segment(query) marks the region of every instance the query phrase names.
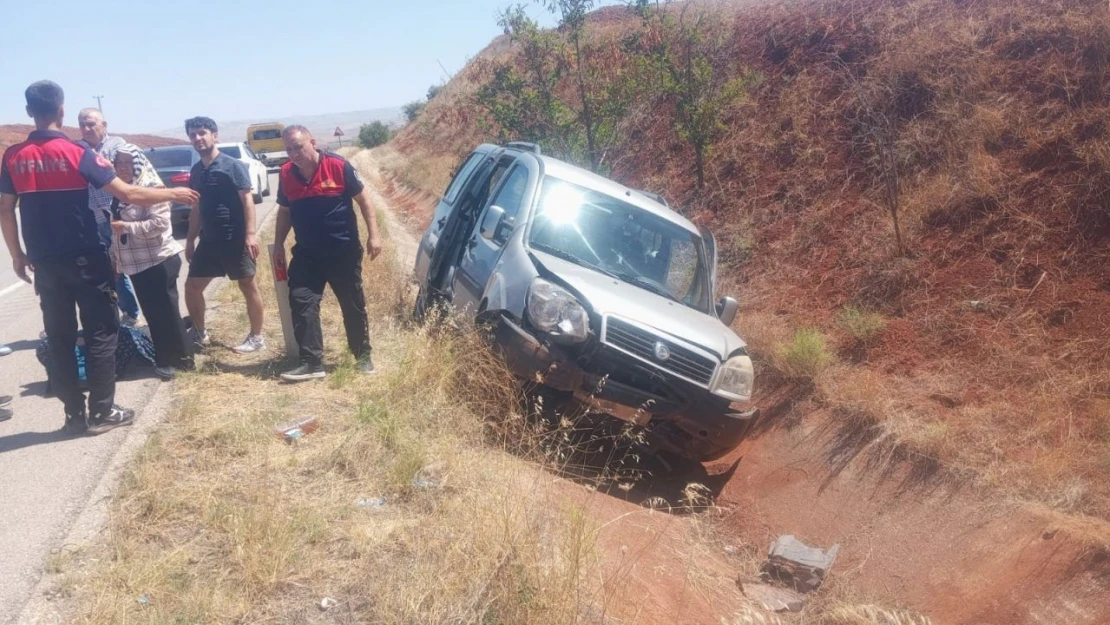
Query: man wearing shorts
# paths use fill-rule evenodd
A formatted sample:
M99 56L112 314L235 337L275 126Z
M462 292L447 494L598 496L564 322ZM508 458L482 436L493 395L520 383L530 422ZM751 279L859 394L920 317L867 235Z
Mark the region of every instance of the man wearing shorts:
M192 167L189 186L200 194L200 200L190 213L186 255L190 265L185 287L186 303L195 332L195 341L202 347L210 343L205 323L206 303L203 291L214 278L227 277L237 282L246 302L250 330L245 340L232 350L238 353L252 353L266 348L262 334L263 318L263 303L255 278L259 244L256 232L255 211L248 169L242 162L222 153L217 149L218 129L215 121L206 117L196 117L186 120L185 127L189 139L202 159Z

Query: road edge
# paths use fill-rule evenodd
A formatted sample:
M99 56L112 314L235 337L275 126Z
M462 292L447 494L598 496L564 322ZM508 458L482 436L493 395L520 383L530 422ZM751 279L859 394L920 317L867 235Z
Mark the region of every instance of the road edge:
M110 504L125 471L155 429L163 423L173 402L175 382L160 384L141 408L136 408L136 419L124 440L113 454L106 468L68 530L60 546L50 552L78 550L96 539L107 525ZM17 625L56 625L64 622L64 617L56 602L48 598L47 592L61 573L53 574L46 571L44 566L32 588L29 597L13 623ZM212 281L204 291L209 301L232 282L226 278L219 278ZM263 232L278 212L276 206L258 226L258 231ZM219 306L208 309L208 317L220 314ZM258 265L269 267L269 262Z

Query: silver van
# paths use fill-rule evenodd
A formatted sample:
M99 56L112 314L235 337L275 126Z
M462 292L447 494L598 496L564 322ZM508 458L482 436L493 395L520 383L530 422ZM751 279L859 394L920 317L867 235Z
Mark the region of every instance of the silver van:
M444 194L419 245L414 272L420 287L414 313L420 319L433 305L445 305L495 330L492 334L513 372L599 412L644 427L651 447L698 461L716 459L738 446L758 415L750 403L755 373L744 342L729 328L738 308L733 297L716 298L716 251L712 236L666 206L661 197L624 186L541 153L535 144L511 143L505 146L482 144L464 160Z

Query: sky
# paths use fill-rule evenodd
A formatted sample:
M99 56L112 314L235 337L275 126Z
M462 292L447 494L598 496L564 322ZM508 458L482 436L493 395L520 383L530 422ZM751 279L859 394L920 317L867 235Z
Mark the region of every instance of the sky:
M265 120L287 116L342 112L398 106L423 97L430 85L446 81L444 70L453 74L500 32L495 15L512 0L300 0L146 0L0 0L0 124L31 123L25 112L24 89L35 80L50 79L61 85L66 92L66 125L75 125L79 109L96 105L95 95L103 95L102 106L112 132L147 132L170 128L197 114L225 120ZM528 10L546 26L555 20L533 2Z

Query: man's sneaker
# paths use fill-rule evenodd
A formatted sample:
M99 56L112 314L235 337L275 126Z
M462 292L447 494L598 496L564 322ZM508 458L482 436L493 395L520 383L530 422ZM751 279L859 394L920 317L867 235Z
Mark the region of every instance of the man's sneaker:
M210 337L206 330L199 332L193 327L190 331L194 345L199 350L203 350L210 345Z
M113 406L108 414L94 417L89 419L89 431L95 434L100 434L115 428L133 424L134 420L134 411L117 406Z
M75 416L66 413L63 431L69 435L78 435L83 434L90 428L86 413L82 412Z
M12 353L12 349L8 346L4 344L0 343L0 356L8 355Z
M156 376L163 380L171 380L175 378L175 367L155 367L154 372Z
M326 375L323 365L302 364L294 369L281 374L281 379L287 382L298 382L324 378Z
M370 356L366 356L358 361L357 365L360 372L366 374L372 374L376 372L375 367Z
M264 339L261 335L249 334L241 345L234 347L233 351L240 354L247 354L256 352L265 349L265 343Z

